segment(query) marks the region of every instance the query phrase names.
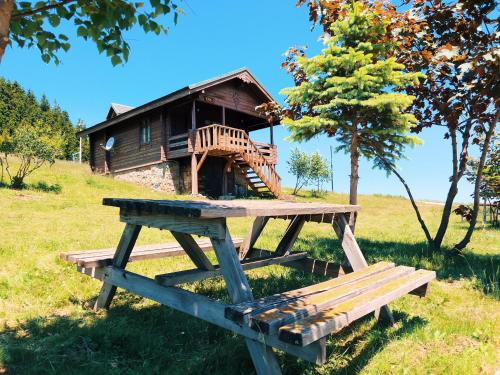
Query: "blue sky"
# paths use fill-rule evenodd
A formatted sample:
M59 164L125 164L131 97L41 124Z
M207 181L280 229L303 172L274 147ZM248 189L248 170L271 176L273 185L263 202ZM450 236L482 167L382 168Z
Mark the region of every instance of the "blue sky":
M280 103L284 99L279 93L281 89L292 84L290 77L280 67L284 51L293 45L308 46L309 55L319 52L322 46L318 40L319 30L311 31L306 8L295 8L295 0L281 1L188 0L182 4L186 15L180 17L178 26L172 26L168 35L157 36L133 30L126 35L132 49L127 65L113 67L107 57L99 54L92 43L72 37L72 49L60 55L62 62L59 66L43 63L37 50L8 48L0 66L0 75L8 79L16 80L39 96L45 93L51 101L56 100L62 108L68 111L72 120L82 119L90 126L104 119L111 101L134 106L142 104L188 84L206 79L243 66L247 66ZM406 152L409 160L399 162L401 171L418 199L444 200L449 185L451 145L442 139L443 131L439 129L430 129L421 134L424 144ZM378 170L372 170L370 162L363 160L360 165L359 193L405 195L404 188L396 178ZM284 185L291 186L294 182L293 177L288 174L286 160L295 145L284 140L289 132L280 126L274 134L279 150L278 171L283 178ZM343 154L334 154L334 190L347 193L349 187L349 157ZM317 150L329 159L331 146L336 143L323 135L305 143L297 144L301 149L310 152ZM471 201L472 185L462 182L456 201ZM269 133L265 130L251 134L257 140L268 141ZM67 35L74 36L72 29L62 25Z

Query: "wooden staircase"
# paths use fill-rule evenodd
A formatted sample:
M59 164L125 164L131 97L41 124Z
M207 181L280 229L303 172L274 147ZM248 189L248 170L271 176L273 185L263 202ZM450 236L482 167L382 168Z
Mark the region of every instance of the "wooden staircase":
M244 177L251 189L258 194L262 196L270 196L279 197L281 192L281 178L277 173L275 168L276 160L276 155L263 148L265 144L252 141L244 130L233 128L227 126L214 124L196 130L191 138L190 145L190 151L201 154L203 160L207 155L222 156L227 158L229 163L234 167L235 172Z

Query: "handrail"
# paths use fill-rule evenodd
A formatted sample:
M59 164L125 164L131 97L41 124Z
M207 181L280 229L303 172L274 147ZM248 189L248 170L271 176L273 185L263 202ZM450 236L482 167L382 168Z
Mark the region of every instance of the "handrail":
M279 195L281 184L281 179L275 169L273 164L268 161L266 155L256 143L252 141L244 130L217 124L213 124L197 129L192 140L192 146L196 152L202 152L216 149L227 151L231 151L239 153L247 163L255 172L264 183L275 195Z

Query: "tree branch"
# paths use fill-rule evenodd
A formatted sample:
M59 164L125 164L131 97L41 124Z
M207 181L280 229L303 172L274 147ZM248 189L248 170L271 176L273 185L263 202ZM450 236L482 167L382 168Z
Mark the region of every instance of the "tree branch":
M383 163L400 181L404 186L410 200L413 208L416 214L418 220L421 226L429 245L432 245L433 240L427 227L422 217L418 207L413 196L409 187L404 179L396 169L384 158L378 155L379 158Z
M56 3L49 4L41 7L22 12L12 14L12 19L17 19L25 17L34 15L41 12L53 9L58 8L72 2L76 2L78 0L61 0L60 2Z

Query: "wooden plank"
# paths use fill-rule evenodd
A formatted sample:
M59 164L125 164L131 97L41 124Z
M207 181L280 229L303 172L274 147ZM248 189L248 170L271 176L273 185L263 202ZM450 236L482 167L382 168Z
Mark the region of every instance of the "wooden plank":
M241 323L247 320L245 317L269 310L273 308L289 304L300 298L320 293L339 287L346 285L350 285L357 281L377 274L386 270L394 268L394 263L386 262L380 262L360 271L349 274L336 278L302 288L261 298L255 301L239 303L239 304L228 306L225 313L226 317L235 321Z
M117 248L103 248L105 249L84 250L62 253L60 255L60 259L70 262L76 262L79 260L104 257L113 256ZM136 254L144 252L164 250L167 252L174 251L179 251L182 255L184 252L181 246L176 242L172 242L168 243L152 244L147 245L135 246L129 259L129 262L132 261L132 257ZM196 241L200 247L212 249L211 242L207 239L200 239ZM234 238L236 248L243 240L240 238Z
M305 217L302 215L298 215L293 218L283 237L278 245L276 249L276 253L281 256L288 254L295 242L305 222Z
M269 219L270 218L264 217L256 217L248 234L244 240L239 250L239 256L240 260L246 257L250 249L252 249L261 234Z
M193 269L158 275L155 278L161 285L170 286L217 277L222 275L219 266L216 265L214 270L205 271L198 269ZM305 253L297 253L286 256L279 257L273 256L260 259L247 259L241 262L241 265L244 271L276 264L282 264L303 258L308 255Z
M251 325L255 330L271 334L275 334L281 326L292 323L306 317L317 315L322 311L328 309L354 297L415 271L414 267L398 266L398 267L387 270L349 284L330 289L326 291L312 294L298 298L286 305L264 311L251 317Z
M112 263L114 267L121 269L125 268L126 264L134 246L142 226L133 224L127 223L125 227L116 250ZM96 311L102 308L108 308L116 292L116 286L110 283L104 282L98 297L95 303L94 308Z
M174 231L170 231L174 237L179 243L189 257L197 267L201 270L214 270L214 267L203 251L198 245L191 235L189 234Z
M145 213L121 212L120 217L121 221L133 224L162 229L167 229L173 231L204 236L208 236L216 238L224 238L225 234L223 224L222 226L223 219L198 219L177 215L159 215Z
M230 217L261 216L274 217L278 216L315 215L341 213L356 211L360 210L360 206L327 204L316 202L309 203L297 202L289 202L274 200L245 200L213 201L193 201L171 200L124 199L119 198L103 198L103 204L106 205L119 207L128 211L135 211L159 214L181 215L185 217L218 218Z
M384 285L346 301L330 309L323 311L316 316L309 317L295 323L281 327L279 330L279 336L280 340L302 346L305 346L325 336L330 333L335 332L346 326L356 320L421 286L429 282L435 278L435 271L419 270L411 274L392 281Z
M339 263L326 261L307 257L301 259L283 264L283 266L296 269L304 272L317 274L322 276L326 276L331 278L335 278L346 273L342 267ZM274 254L274 252L257 248L253 248L249 253L250 258L256 257L260 257Z
M244 273L229 233L227 226L226 227L225 239L211 238L212 244L220 265L221 272L224 277L231 300L235 303L246 301L253 300L251 289ZM277 375L282 373L274 353L267 345L256 345L254 340L247 338L246 343L253 362L258 374L262 374Z
M350 267L355 271L359 270L367 266L367 263L351 230L350 220L349 222L344 214L334 216L333 227L340 241ZM394 318L390 310L387 306L383 306L380 312L376 311L377 320L388 322L390 324L394 324ZM353 215L348 215L352 220Z
M248 338L277 348L292 355L302 358L312 363L321 364L325 362L325 356L319 351L320 347L315 344L302 348L295 345L288 344L281 341L275 336L271 336L260 334L245 326L241 326L229 320L224 318L224 310L226 305L219 301L213 300L205 296L198 294L176 287L167 287L160 285L151 279L131 272L111 267L104 268L106 281L115 285L132 293L155 301L169 307L203 320Z
M186 254L184 250L178 243L168 245L171 247L165 247L162 245L148 245L137 248L136 246L129 258L129 262L157 259L178 256L185 256ZM112 252L105 253L104 255L97 255L93 257L92 255L75 257L75 260L68 260L80 266L89 268L94 267L96 268L108 266L112 264L112 260L114 249L112 249ZM205 252L212 251L213 249L211 243L207 240L198 240L197 242L200 248ZM239 248L243 240L240 238L234 238L234 244L235 248ZM92 251L87 251L87 253L92 253Z
M318 275L325 276L332 278L335 278L345 274L346 273L342 267L339 263L326 261L308 257L302 259L284 264L284 266L296 269L304 272L313 273Z

